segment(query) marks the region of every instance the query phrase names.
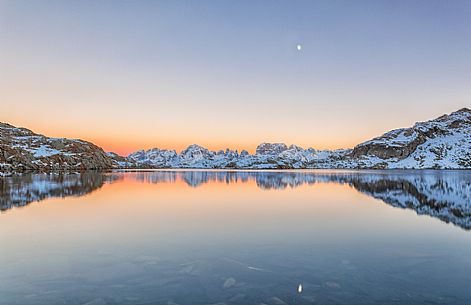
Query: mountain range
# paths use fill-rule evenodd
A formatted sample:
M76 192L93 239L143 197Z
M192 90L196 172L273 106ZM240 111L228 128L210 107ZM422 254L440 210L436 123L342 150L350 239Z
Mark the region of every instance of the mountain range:
M426 122L418 122L411 127L392 130L380 136L359 144L352 149L327 150L305 149L295 145L288 146L282 143L263 143L258 146L254 155L244 151L230 150L211 151L194 143L179 153L174 150L157 149L140 150L123 157L111 152L106 152L101 148L87 141L59 138L52 138L41 135L24 128L20 128L4 123L0 123L0 172L5 173L18 171L35 170L43 171L60 170L108 169L117 168L191 168L214 169L306 169L314 168L351 169L471 169L471 109L465 108Z

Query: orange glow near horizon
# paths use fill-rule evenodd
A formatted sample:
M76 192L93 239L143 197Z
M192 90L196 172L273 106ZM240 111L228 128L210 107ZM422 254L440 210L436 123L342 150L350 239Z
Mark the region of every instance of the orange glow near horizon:
M160 181L156 183L139 181L136 176L147 172L128 172L122 174L122 179L117 180L112 183L108 183L86 195L78 197L67 197L68 203L64 204L64 198L52 198L20 208L8 210L3 216L14 217L16 213L27 214L34 213L36 218L49 217L57 217L56 212L62 212L66 215L73 215L77 220L90 214L90 210L93 210L93 214L102 213L108 213L120 214L128 218L134 207L128 204L137 198L134 194L139 194L139 207L147 209L150 215L156 215L160 210L170 211L175 215L180 215L189 211L199 214L204 210L205 217L213 221L218 218L211 214L225 214L230 206L245 210L260 216L266 213L266 205L253 205L252 199L263 196L269 199L272 211L277 214L286 215L293 212L291 202L298 201L297 208L310 210L313 206L310 198L315 198L318 205L322 205L322 210L326 213L334 213L336 208L328 201L334 196L345 204L345 209L358 210L359 206L351 205L349 201L354 198L354 202L375 201L366 195L356 191L347 185L327 182L317 182L311 185L306 184L280 189L261 189L253 177L245 181L239 180L228 183L224 181L212 180L194 187L188 185L181 175L177 175L175 181ZM187 205L191 200L198 201L199 206ZM234 195L229 199L227 195L228 190ZM178 198L179 205L175 205L174 199ZM84 201L89 204L84 209ZM38 212L43 217L38 217Z
M367 140L368 137L355 137L351 136L339 137L317 137L311 141L307 141L303 139L293 140L271 137L256 139L252 137L244 138L244 135L230 139L217 135L212 134L211 137L195 139L191 138L191 134L184 137L181 132L176 132L180 137L173 138L171 134L162 133L161 136L155 135L151 132L145 132L140 135L138 131L133 134L122 134L122 130L123 126L119 126L114 133L112 129L104 130L99 128L95 129L88 127L67 125L63 128L59 128L57 124L45 125L39 122L22 122L23 120L12 122L5 122L18 127L23 127L31 130L36 133L51 137L78 139L90 142L102 148L108 152L114 152L120 155L125 156L133 152L143 149L145 150L153 148L166 149L174 149L179 153L192 144L197 144L214 151L223 150L227 148L240 151L246 150L250 153L255 153L255 150L258 145L265 142L276 143L284 143L287 145L295 144L304 148L328 149L351 148L362 141Z
M175 181L160 181L156 183L138 180L138 172L121 173L122 178L80 197L52 198L20 208L8 210L3 216L2 225L16 227L19 213L28 225L38 224L42 231L54 230L54 226L42 225L54 223L68 229L80 228L78 232L83 235L85 227L90 236L96 236L98 231L106 241L110 236L119 237L114 228L129 230L154 226L153 232L158 232L163 236L170 230L175 234L174 223L185 223L184 231L206 235L214 233L214 227L224 227L226 231L231 228L235 231L244 231L246 227L243 223L259 230L261 222L275 229L282 222L285 226L284 230L296 229L300 222L314 224L320 228L326 228L334 217L342 224L342 219L362 227L376 224L397 226L397 218L408 214L411 220L416 218L413 212L400 209L393 209L383 204L378 204L378 200L356 190L348 185L328 182L320 182L281 189L260 189L255 179L233 181L229 183L222 181L212 180L194 187L189 185L178 174ZM140 226L135 226L135 219L140 220ZM253 229L246 232L253 236ZM36 234L39 234L37 230L30 230ZM287 225L291 218L292 223ZM229 191L232 195L227 197Z
M408 14L397 19L397 10L405 9L403 4L379 4L373 1L362 9L350 2L341 5L307 0L295 7L287 1L271 6L221 1L206 3L191 0L186 4L156 1L120 4L110 0L99 4L86 1L0 1L0 121L28 128L37 133L52 137L80 138L123 156L137 150L154 148L182 150L194 143L212 150L229 149L254 153L258 144L266 142L291 144L319 150L349 148L393 129L412 126L415 122L429 120L468 106L471 90L469 84L470 40L462 39L469 36L470 22L468 5L463 3L432 5L425 11L421 3L407 5ZM316 18L311 17L314 12L323 12ZM259 18L267 13L271 18ZM302 43L302 51L295 47Z

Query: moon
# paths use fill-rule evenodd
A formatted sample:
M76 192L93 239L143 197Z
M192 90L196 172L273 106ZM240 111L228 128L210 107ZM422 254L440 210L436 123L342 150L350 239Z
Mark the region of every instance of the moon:
M301 44L297 44L296 48L299 52L302 48L302 45Z
M298 286L298 290L297 291L299 294L302 293L303 288L302 284L299 284Z

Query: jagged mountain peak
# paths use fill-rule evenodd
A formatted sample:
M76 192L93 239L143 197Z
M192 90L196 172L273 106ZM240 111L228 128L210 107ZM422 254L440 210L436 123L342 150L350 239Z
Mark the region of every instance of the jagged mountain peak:
M380 136L359 144L352 149L328 150L316 150L312 148L305 149L294 144L289 146L283 143L262 143L257 146L255 155L242 150L240 154L229 149L214 152L195 144L191 145L179 154L171 156L167 162L148 162L147 164L154 167L235 168L471 168L471 109L464 108L459 110L425 122L419 122L408 128L394 129ZM146 160L153 159L149 156Z
M463 108L461 109L456 111L449 114L445 114L435 119L430 120L416 123L414 126L432 125L438 123L448 123L448 126L452 123L457 120L461 120L467 123L471 123L471 110L467 108ZM445 127L447 126L442 126ZM452 127L454 126L449 126Z
M471 115L471 109L466 107L465 107L463 108L462 108L458 110L455 112L453 113L467 113Z
M193 151L209 151L208 149L200 145L196 144L192 144L190 145L185 149L181 152L181 153Z
M256 150L256 154L259 155L267 155L265 154L275 155L280 153L288 149L287 145L283 143L262 143L257 146Z
M4 122L0 122L0 128L15 128L15 127L9 124Z
M353 150L351 156L357 159L363 160L360 166L371 167L373 163L375 167L394 168L467 168L471 167L471 110L464 108L450 114L444 115L432 120L417 123L409 128L396 129L386 133L381 136L357 145Z
M18 128L6 123L0 123L0 171L10 170L39 169L49 170L56 169L107 168L113 167L122 168L136 167L149 168L217 168L263 169L284 168L459 168L471 168L471 109L465 108L429 121L415 123L412 127L396 129L358 145L352 149L330 150L316 150L312 148L305 149L294 144L289 146L283 143L263 143L257 146L255 155L243 150L239 153L235 150L228 149L215 152L196 144L190 145L179 153L174 150L154 148L134 152L125 157L112 153L105 154L102 149L86 141L51 138L36 134L26 128Z

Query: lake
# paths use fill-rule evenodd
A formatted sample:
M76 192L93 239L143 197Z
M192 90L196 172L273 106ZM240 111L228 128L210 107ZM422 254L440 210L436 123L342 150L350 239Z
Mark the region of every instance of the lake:
M0 178L0 305L31 304L84 304L91 305L114 304L452 304L471 304L471 171L235 171L165 170L161 171L136 171L29 174Z

